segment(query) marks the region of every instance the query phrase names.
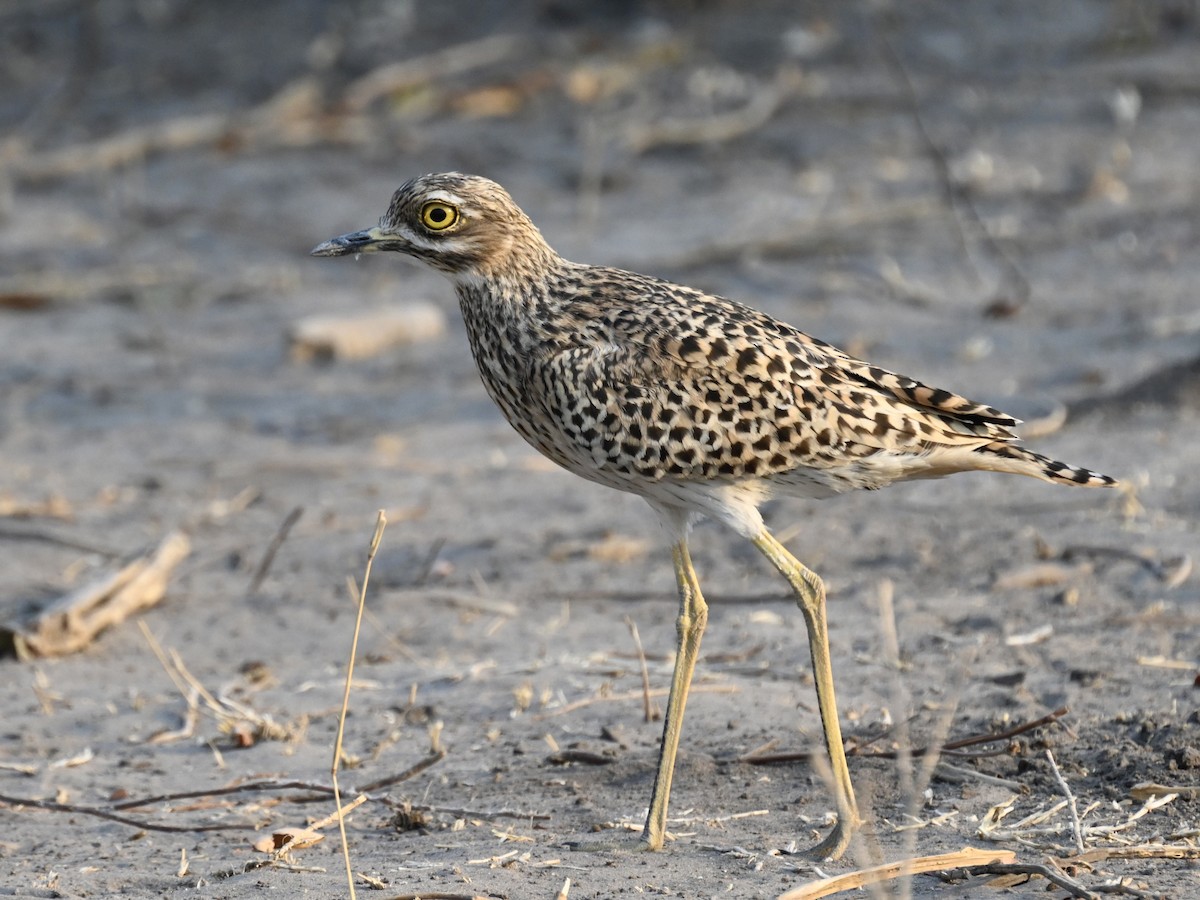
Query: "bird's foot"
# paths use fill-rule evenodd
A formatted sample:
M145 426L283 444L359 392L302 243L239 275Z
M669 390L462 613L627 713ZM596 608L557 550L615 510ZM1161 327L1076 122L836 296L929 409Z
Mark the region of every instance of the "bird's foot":
M566 842L566 846L572 851L601 853L620 852L647 852L661 849L661 847L653 847L641 834L626 832L609 831L584 838Z
M856 827L847 817L839 817L833 828L827 836L813 847L798 851L796 855L814 862L829 860L837 860L844 854L850 843Z

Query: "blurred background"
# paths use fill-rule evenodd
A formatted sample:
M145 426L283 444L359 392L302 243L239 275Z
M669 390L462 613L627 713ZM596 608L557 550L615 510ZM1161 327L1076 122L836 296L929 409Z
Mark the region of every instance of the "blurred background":
M499 420L476 383L451 294L437 275L396 259L311 261L306 250L329 236L374 224L398 183L424 171L462 169L502 181L565 257L644 270L747 301L864 357L1037 419L1149 403L1177 412L1196 408L1197 247L1200 27L1194 2L935 3L645 2L363 0L359 2L191 3L180 0L7 0L0 8L0 433L6 463L0 487L20 513L57 499L80 515L97 495L125 498L93 508L107 527L143 534L147 518L186 517L200 494L238 492L258 454L320 448L353 454L373 445L377 463L408 457L414 426Z
M672 642L672 571L643 504L552 470L503 422L478 383L450 287L437 275L396 257L315 261L307 251L330 236L375 224L397 185L422 172L459 169L500 180L565 257L657 274L750 303L864 358L1025 417L1039 449L1126 479L1128 495L1053 493L1034 483L968 477L820 504L786 504L772 519L845 602L831 618L841 694L858 724L886 720L872 597L881 576L897 579L896 607L914 695L936 698L955 642L991 641L985 676L1028 670L1023 688L984 680L972 727L986 728L991 710L1029 718L1070 700L1097 786L1167 765L1144 735L1107 768L1104 746L1148 709L1185 721L1187 698L1133 666L1132 653L1195 658L1197 588L1188 574L1200 507L1194 448L1200 441L1200 9L1194 0L799 2L795 0L291 0L0 0L0 618L8 618L182 526L193 546L148 622L165 643L182 647L201 679L237 679L280 718L305 708L319 773L349 617L344 577L359 574L376 507L392 519L375 575L383 606L367 650L380 690L357 727L381 723L410 682L435 699L461 754L443 764L446 803L489 778L487 722L508 722L513 692L532 677L542 702L595 689L584 654L628 642L624 614L639 620L659 678ZM207 771L192 753L159 772L156 752L124 740L178 704L136 629L126 622L76 657L35 667L3 660L1 709L18 757L45 760L89 744L109 762L40 778L44 793L69 778L83 796L102 791L131 754L168 781ZM712 651L759 649L786 677L759 681L693 735L751 746L792 725L794 675L806 667L802 628L752 550L705 528L695 546L712 597L766 598L769 617L714 603ZM998 588L1007 569L1071 545L1119 549L1050 585ZM1045 655L1007 648L1002 637L1049 617L1060 629ZM525 670L528 656L562 667L552 691ZM308 756L252 758L244 766L293 772ZM635 771L644 775L657 734L647 725ZM248 686L254 662L272 670L274 687ZM51 716L30 686L68 698ZM1168 755L1195 736L1162 737ZM1119 690L1089 691L1107 672ZM472 614L446 600L475 597Z

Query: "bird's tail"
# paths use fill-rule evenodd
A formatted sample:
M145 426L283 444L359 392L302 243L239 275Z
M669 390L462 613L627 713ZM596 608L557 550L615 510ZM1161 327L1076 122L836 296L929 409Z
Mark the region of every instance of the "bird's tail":
M989 464L979 468L1025 475L1053 483L1090 487L1112 487L1118 484L1116 479L1085 468L1073 466L1004 441L994 441L975 448L974 452L990 457Z

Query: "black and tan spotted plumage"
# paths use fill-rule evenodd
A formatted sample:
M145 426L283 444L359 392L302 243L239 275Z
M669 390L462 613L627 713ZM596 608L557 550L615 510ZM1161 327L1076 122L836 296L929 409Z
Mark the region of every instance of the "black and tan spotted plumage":
M671 530L681 595L680 646L656 783L644 838L653 849L661 845L678 731L706 611L687 551L687 528L696 515L711 515L751 540L793 584L808 626L823 722L837 788L839 824L814 852L829 857L843 852L858 816L842 749L829 667L822 584L767 533L757 507L773 492L820 498L855 489L875 489L896 481L978 470L1014 473L1069 485L1110 486L1114 479L1033 453L1017 445L1014 417L867 363L745 305L648 276L566 261L557 255L501 186L481 177L450 173L418 177L399 188L377 227L332 239L312 251L321 257L392 249L421 260L446 274L456 287L475 360L486 389L516 429L545 456L586 479L644 496Z

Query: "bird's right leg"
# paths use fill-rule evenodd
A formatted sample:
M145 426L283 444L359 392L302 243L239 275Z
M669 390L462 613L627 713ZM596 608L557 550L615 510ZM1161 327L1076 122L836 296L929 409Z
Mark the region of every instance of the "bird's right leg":
M813 857L835 859L844 853L860 821L842 739L835 696L826 617L825 589L819 577L791 555L783 545L764 528L752 541L755 545L788 581L796 595L807 629L818 704L833 778L838 820L830 834L809 852Z
M661 850L665 836L667 812L674 767L688 694L708 613L688 551L687 539L684 535L672 548L675 572L678 585L680 604L677 626L678 645L665 719L657 773L642 839L649 850Z

